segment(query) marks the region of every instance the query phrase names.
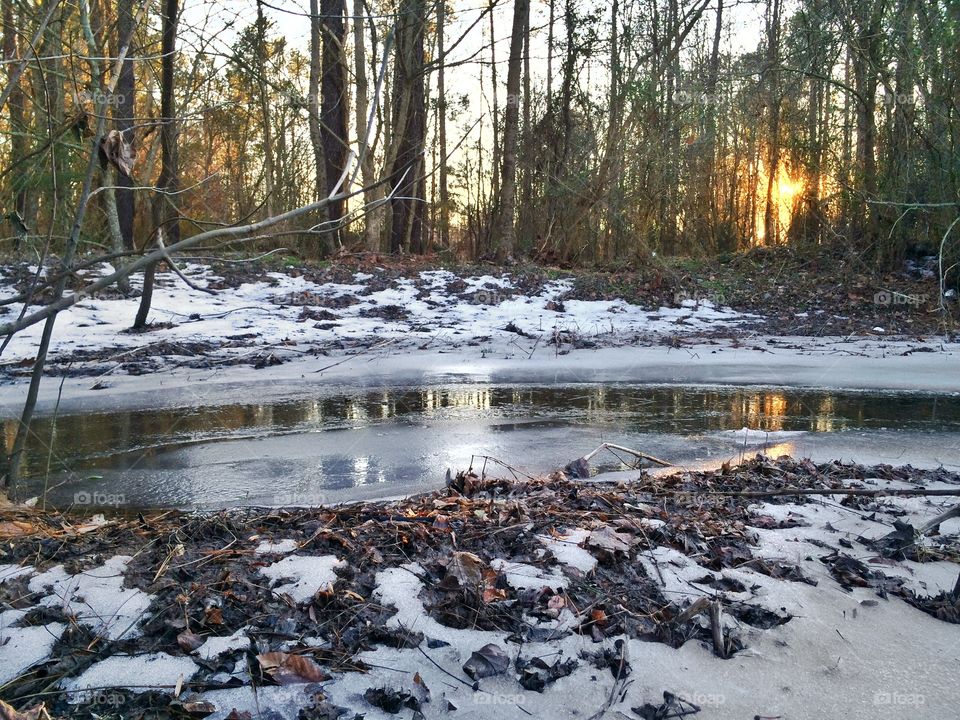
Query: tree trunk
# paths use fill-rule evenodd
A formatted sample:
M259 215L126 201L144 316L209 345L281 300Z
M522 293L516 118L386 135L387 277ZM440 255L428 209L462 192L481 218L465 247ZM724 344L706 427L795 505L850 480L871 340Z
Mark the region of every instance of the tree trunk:
M328 193L327 178L327 164L324 153L323 136L320 119L322 63L322 36L320 11L318 0L310 0L310 43L308 115L308 126L314 161L315 188L314 197L319 199ZM317 212L313 221L320 226L329 220L328 207ZM315 235L307 235L307 242L309 242L308 253L312 255L321 255L320 248L314 244ZM333 234L326 234L323 241L327 254L333 251Z
M391 252L423 252L423 212L425 199L422 194L423 184L419 181L423 170L422 156L425 142L426 120L424 34L426 22L426 6L424 0L401 0L396 23L396 50L393 95L393 131L396 150L390 174L394 196L391 201Z
M503 261L512 258L515 242L514 218L516 201L516 174L518 143L521 79L524 39L524 33L527 26L529 10L529 0L515 0L509 59L508 64L507 91L503 139L503 158L500 188L499 216L495 231L496 255L498 260Z
M778 178L780 163L780 126L781 102L779 62L780 50L781 0L770 0L767 28L767 52L768 122L768 149L766 166L767 176L764 218L764 243L768 245L777 245L779 238L779 203L774 201L773 190Z
M20 60L19 43L17 28L20 27L20 19L14 17L14 0L4 0L3 9L3 55L6 62L7 82L12 84L8 96L10 143L10 161L12 166L25 159L27 143L26 128L24 120L24 93L20 83L23 79L15 76L17 66ZM22 220L27 220L27 202L26 179L30 176L25 167L12 172L13 210ZM20 233L16 233L15 250L20 251Z
M438 0L437 38L439 63L437 74L437 98L439 161L439 231L440 245L445 248L450 248L449 222L450 216L448 182L447 151L446 116L447 107L445 81L445 42L446 0Z
M132 52L128 52L127 56L121 67L116 89L113 113L116 127L123 135L125 141L135 145L134 129L135 107L135 76ZM129 188L133 185L132 179L121 173L116 173L119 188L116 192L116 203L119 225L125 249L134 250L135 193ZM117 11L117 48L128 37L132 37L134 30L134 0L118 0Z
M266 217L272 217L275 213L274 204L275 200L274 193L275 165L270 104L266 78L268 61L269 61L266 44L266 20L264 16L262 0L257 0L257 64L256 71L263 139L265 197L264 204Z
M374 187L375 177L373 156L375 138L367 136L369 117L369 88L366 69L367 58L365 49L363 20L366 16L364 0L354 0L353 11L353 32L354 38L356 130L358 138L358 149L361 166L361 177L364 188L365 218L365 245L368 250L378 252L381 248L382 209L376 205L382 200L383 195L382 186Z
M327 196L333 191L342 174L346 161L348 145L348 121L349 103L347 95L347 72L345 50L346 31L345 22L346 7L345 0L320 0L323 38L320 117L320 131L325 162L326 190ZM344 216L344 201L330 203L328 213L332 224L338 223ZM331 243L338 245L343 244L339 228L331 236Z
M161 148L161 169L157 184L158 191L153 199L152 210L155 233L160 233L166 246L180 241L179 216L179 196L175 193L179 186L179 176L177 138L178 134L174 92L175 84L176 36L179 17L179 0L163 0L161 48L162 53L161 66L160 138ZM144 272L143 293L133 329L142 329L146 326L151 304L156 265L149 265Z

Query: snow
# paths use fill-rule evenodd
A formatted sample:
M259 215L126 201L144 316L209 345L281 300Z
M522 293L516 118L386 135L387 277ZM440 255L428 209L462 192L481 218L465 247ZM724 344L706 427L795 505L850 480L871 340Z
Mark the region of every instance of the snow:
M608 716L648 702L659 703L665 690L703 707L703 716L715 720L738 720L745 717L841 717L859 720L939 719L953 716L960 694L954 678L960 644L960 627L933 618L895 596L880 600L871 588L842 589L821 559L844 537L855 544L844 551L891 576L901 577L921 595L953 588L958 565L948 562L882 562L857 537L876 538L888 533L895 517L918 526L943 510L943 501L924 498L888 498L868 513L841 506L838 497L824 497L801 503L754 503L751 514L802 520L801 526L782 529L745 528L759 557L796 563L817 585L775 579L749 568L728 568L716 573L671 547L639 551L637 561L669 600L683 605L705 596L752 604L791 619L766 631L747 625L728 612L723 621L748 647L725 661L715 657L707 643L691 640L676 649L662 643L627 640L628 659L634 671ZM417 632L447 645L406 649L381 645L356 657L369 666L369 673L336 673L322 688L329 701L373 720L393 718L365 702L363 692L372 686L413 689L416 672L433 694L423 711L427 719L447 717L446 702L455 704L457 717L485 720L537 717L589 718L610 699L614 678L580 658L581 651L595 652L619 638L594 643L589 636L576 634L548 642L512 645L505 632L449 628L428 615L422 597L426 572L418 563L379 570L371 600L396 609L386 626ZM115 688L122 695L156 685L169 692L181 678L186 683L200 667L191 659L159 652L146 655L113 654L60 685L74 703L100 688ZM499 645L511 656L579 659L573 674L548 685L542 694L523 690L512 667L504 675L481 679L478 690L452 679L472 653L490 642ZM590 532L582 528L564 528L555 536L537 536L544 559L552 555L560 564L549 569L503 559L491 562L516 589L562 586L593 567L582 544ZM64 626L20 627L27 609L0 612L0 683L48 657ZM268 706L276 717L294 719L311 703L316 684L284 687L242 687L205 692L200 696L217 707L212 717L223 719L234 709L253 713ZM105 613L102 596L108 583L117 592L129 559L120 555L91 570L71 577L59 565L30 579L31 592L51 586L77 606L82 590ZM337 558L290 555L261 570L285 592L302 602L336 579ZM227 637L210 637L194 654L204 662L250 645L244 627ZM704 576L727 577L743 583L743 592L719 591L702 583ZM539 627L569 626L572 616L563 617ZM872 485L898 487L903 483L869 480ZM59 597L56 593L40 598L41 606ZM920 542L933 546L939 541L933 536Z
M119 555L109 559L100 567L70 575L59 565L33 577L28 586L32 593L45 594L39 604L46 606L60 606L64 613L111 640L140 635L138 626L143 620L152 600L151 596L139 590L124 587L124 572L132 557Z
M504 574L507 582L511 587L521 590L526 589L540 589L546 587L556 590L567 587L569 583L568 579L561 573L555 569L546 572L542 569L528 564L513 562L501 559L494 559L490 564L493 569Z
M23 576L32 574L34 571L32 567L9 564L0 564L0 585L6 582Z
M429 341L495 337L505 345L519 337L504 328L509 324L532 336L550 336L554 331L574 330L582 335L616 339L634 335L685 334L720 326L734 327L754 317L706 302L685 301L681 307L648 309L621 301L566 301L563 311L546 308L572 289L570 279L548 281L536 296L518 294L510 275L465 277L466 296L450 293L445 287L458 277L447 270L425 271L414 278L399 278L383 289L368 288L374 276L356 272L353 284L318 283L279 272L267 273L263 279L207 295L190 289L172 273L159 273L154 293L151 323L173 323L174 327L144 334L123 333L132 324L140 299L123 297L113 289L85 299L60 314L50 350L51 359L77 351L113 350L114 364L105 368L117 367L127 351L160 343L201 342L252 333L257 334L256 344L292 351L335 341L386 340ZM14 362L34 356L43 324L36 324L15 335L5 353L5 359ZM326 308L338 318L331 322L305 321L301 314L305 309L320 309L325 301L350 295L358 301L354 305ZM190 263L183 265L184 274L201 288L218 279L207 266ZM369 314L390 305L402 307L410 316L392 321ZM222 350L223 356L249 355L249 347L241 346ZM13 286L0 287L0 298L14 295ZM428 294L421 298L417 282L424 284ZM141 281L137 276L131 282L135 289Z
M277 595L289 595L297 604L309 601L318 591L330 588L337 580L335 569L345 566L345 562L332 555L322 556L308 556L292 555L259 570L261 574L273 581L274 585L273 590ZM290 582L278 584L281 580L290 580Z
M103 688L129 688L141 693L150 688L172 693L179 680L188 681L199 668L190 658L171 655L161 652L142 655L128 655L116 654L92 665L79 676L75 678L68 678L61 682L61 687L75 697L75 701L81 702L85 693Z
M200 659L207 661L211 661L223 654L237 650L241 650L250 647L250 640L247 634L248 627L243 627L231 635L222 637L214 636L208 637L206 641L195 652Z
M297 550L299 546L296 540L290 539L285 539L275 542L265 540L260 542L254 552L257 555L280 554L288 554Z
M575 569L582 573L590 573L596 566L597 560L592 554L582 547L583 542L589 537L590 531L577 528L566 532L556 537L539 536L538 538L559 562L566 567Z
M316 685L296 684L287 686L260 686L255 689L247 686L205 692L200 695L200 699L211 703L217 708L216 712L206 716L206 720L223 720L235 709L239 713L248 712L254 717L265 717L298 720L300 708L308 707L312 699L312 693L316 691ZM269 708L269 715L260 713L265 708Z
M48 657L53 647L67 627L59 623L36 626L19 626L19 622L27 613L22 610L7 610L0 613L0 686L17 677L34 665Z

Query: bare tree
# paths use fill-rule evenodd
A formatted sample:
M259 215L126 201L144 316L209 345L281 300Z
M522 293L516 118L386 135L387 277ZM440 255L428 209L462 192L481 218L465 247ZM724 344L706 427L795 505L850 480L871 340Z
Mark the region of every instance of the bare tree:
M515 232L516 182L521 90L521 78L523 55L524 37L528 23L529 7L529 0L515 0L508 69L506 105L504 120L503 147L503 158L500 188L499 214L495 229L494 238L497 259L504 260L513 256L515 241Z

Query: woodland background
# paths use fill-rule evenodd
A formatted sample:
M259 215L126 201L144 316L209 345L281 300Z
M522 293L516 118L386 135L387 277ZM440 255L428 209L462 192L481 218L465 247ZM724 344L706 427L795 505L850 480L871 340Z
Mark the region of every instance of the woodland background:
M714 255L764 245L814 246L840 242L881 268L914 253L956 255L950 233L960 216L960 2L912 0L611 0L498 1L346 0L203 2L116 0L2 0L3 88L0 98L0 204L5 248L28 256L98 253L117 262L155 247L158 237L168 245L202 231L269 218L334 194L338 198L253 236L219 238L212 248L292 248L306 257L326 257L343 249L504 259L522 256L567 264L647 261L656 255ZM287 37L296 26L304 43Z

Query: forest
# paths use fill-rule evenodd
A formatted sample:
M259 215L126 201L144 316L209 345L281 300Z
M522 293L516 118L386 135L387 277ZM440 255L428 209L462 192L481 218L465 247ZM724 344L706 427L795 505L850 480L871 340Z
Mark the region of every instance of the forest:
M808 720L945 720L958 717L960 620L960 0L0 0L0 720Z
M388 2L316 0L308 5L210 2L181 7L180 2L3 0L4 89L0 98L0 204L5 212L5 247L34 255L97 252L123 260L217 229L271 221L257 232L216 235L206 245L236 249L245 242L264 252L283 245L308 258L324 258L345 250L505 259L520 256L568 264L644 263L657 256L708 256L761 246L841 244L881 268L918 254L940 254L944 273L955 263L960 169L958 101L960 8L952 2L815 0L754 2L653 0L498 2L472 6L411 0Z

